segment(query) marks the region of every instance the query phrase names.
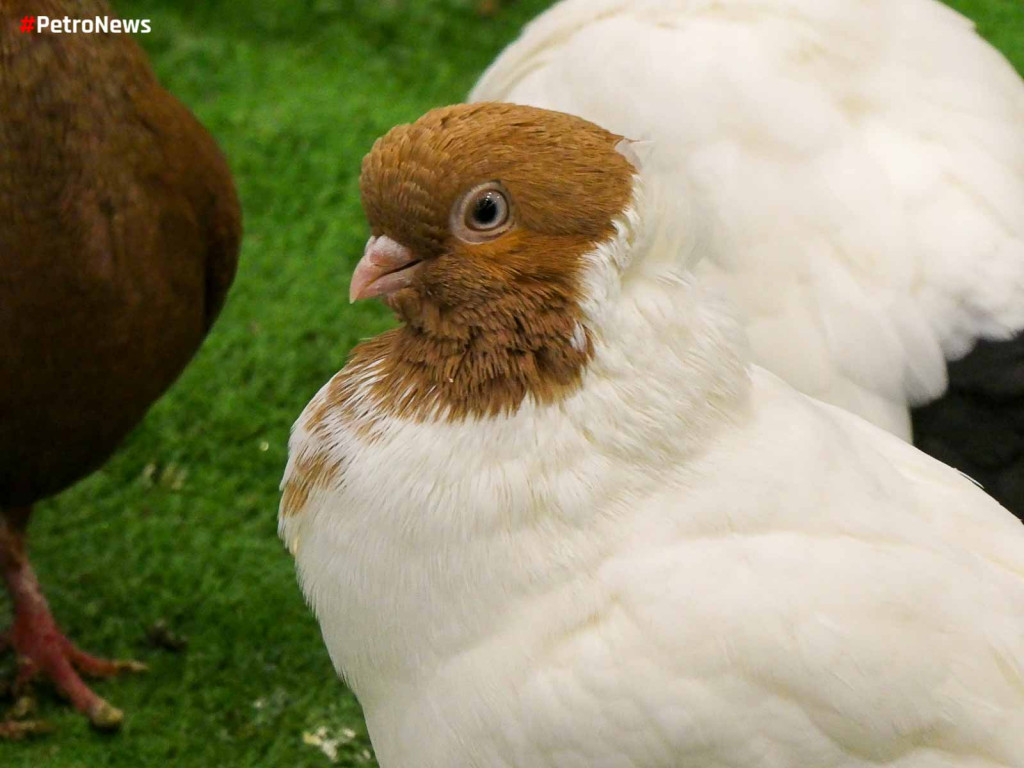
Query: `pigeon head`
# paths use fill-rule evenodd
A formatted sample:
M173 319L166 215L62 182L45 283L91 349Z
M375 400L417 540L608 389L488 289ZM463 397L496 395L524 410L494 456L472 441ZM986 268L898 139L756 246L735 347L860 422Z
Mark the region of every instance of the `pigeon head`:
M351 300L380 296L404 321L401 349L391 352L446 392L456 391L455 401L476 403L458 411L487 412L513 407L529 392L540 397L575 380L592 351L582 306L587 299L588 269L596 248L613 239L631 202L637 169L620 149L622 138L584 120L566 114L517 105L488 103L434 109L412 124L396 127L377 141L363 162L360 187L371 236L351 281Z
M410 125L398 126L378 140L363 162L360 193L373 236L352 281L351 298L382 296L406 319L412 321L425 303L447 312L480 310L516 295L527 307L556 298L571 299L577 292L584 255L614 232L614 221L629 203L635 170L616 148L621 138L579 118L561 113L507 104L488 103L435 109Z

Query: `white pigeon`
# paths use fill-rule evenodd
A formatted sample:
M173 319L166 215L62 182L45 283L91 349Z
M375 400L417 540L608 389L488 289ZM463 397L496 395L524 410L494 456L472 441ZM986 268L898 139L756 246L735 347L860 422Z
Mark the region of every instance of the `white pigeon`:
M372 235L351 282L352 298L383 296L403 324L356 347L347 366L316 395L293 428L279 523L335 666L360 700L381 768L987 768L1024 766L1024 527L961 474L847 411L811 399L749 361L741 325L693 270L718 247L698 205L662 175L657 146L638 147L580 118L506 103L438 109L380 139L362 164L361 191Z
M1006 60L975 33L969 21L935 0L564 0L532 22L489 68L471 94L471 101L506 101L574 113L624 136L657 140L662 175L702 199L718 221L722 248L702 265L703 278L732 298L749 337L756 361L806 393L850 410L908 440L911 435L908 409L942 395L947 385L947 361L963 357L979 339L1007 339L1024 328L1024 83ZM1024 423L1008 458L1024 475ZM1001 494L1020 501L1024 515L1024 482ZM1022 366L1024 337L1005 364ZM1015 402L1024 408L1024 379L1017 372Z

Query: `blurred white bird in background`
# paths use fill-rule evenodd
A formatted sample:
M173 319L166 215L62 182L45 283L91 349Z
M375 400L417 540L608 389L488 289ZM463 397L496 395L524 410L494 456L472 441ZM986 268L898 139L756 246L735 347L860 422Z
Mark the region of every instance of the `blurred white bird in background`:
M947 398L915 414L914 437L919 446L970 474L1018 515L1024 515L1024 336L1007 342L1024 328L1024 83L1006 60L976 34L970 22L935 0L564 0L531 23L483 75L470 99L527 104L576 114L625 136L658 142L659 173L698 197L716 221L719 250L701 265L702 279L722 290L739 309L756 361L804 392L847 409L908 440L912 436L909 408L931 402L948 391L947 362L965 357L980 339L993 339L955 365Z
M293 429L279 524L335 665L360 700L381 768L602 768L757 767L1020 768L1024 751L1024 526L962 475L851 413L806 397L749 360L741 325L703 285L727 279L722 269L697 275L701 258L729 263L706 228L700 201L684 192L669 163L580 118L504 103L438 109L380 139L362 165L361 189L372 236L352 279L352 298L383 296L403 325L357 346L345 368L315 396Z

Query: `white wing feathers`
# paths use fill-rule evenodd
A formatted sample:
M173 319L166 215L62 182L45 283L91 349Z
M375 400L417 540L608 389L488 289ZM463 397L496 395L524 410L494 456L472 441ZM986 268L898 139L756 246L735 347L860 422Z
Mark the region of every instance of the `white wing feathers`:
M742 311L757 361L807 393L849 409L904 437L910 435L906 407L940 396L946 385L945 359L963 356L978 338L1005 338L1024 327L1024 87L1008 63L973 32L969 22L933 0L729 0L566 0L533 22L488 70L470 96L474 100L506 100L576 113L632 138L654 139L664 171L684 180L718 216L718 255L702 269Z

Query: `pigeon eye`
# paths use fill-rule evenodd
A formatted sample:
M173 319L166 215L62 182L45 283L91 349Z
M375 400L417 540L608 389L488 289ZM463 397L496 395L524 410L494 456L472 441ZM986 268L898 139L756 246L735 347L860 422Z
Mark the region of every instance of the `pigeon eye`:
M478 243L493 239L506 231L511 225L511 211L507 193L499 182L488 182L474 188L464 195L453 212L453 231L463 241Z

